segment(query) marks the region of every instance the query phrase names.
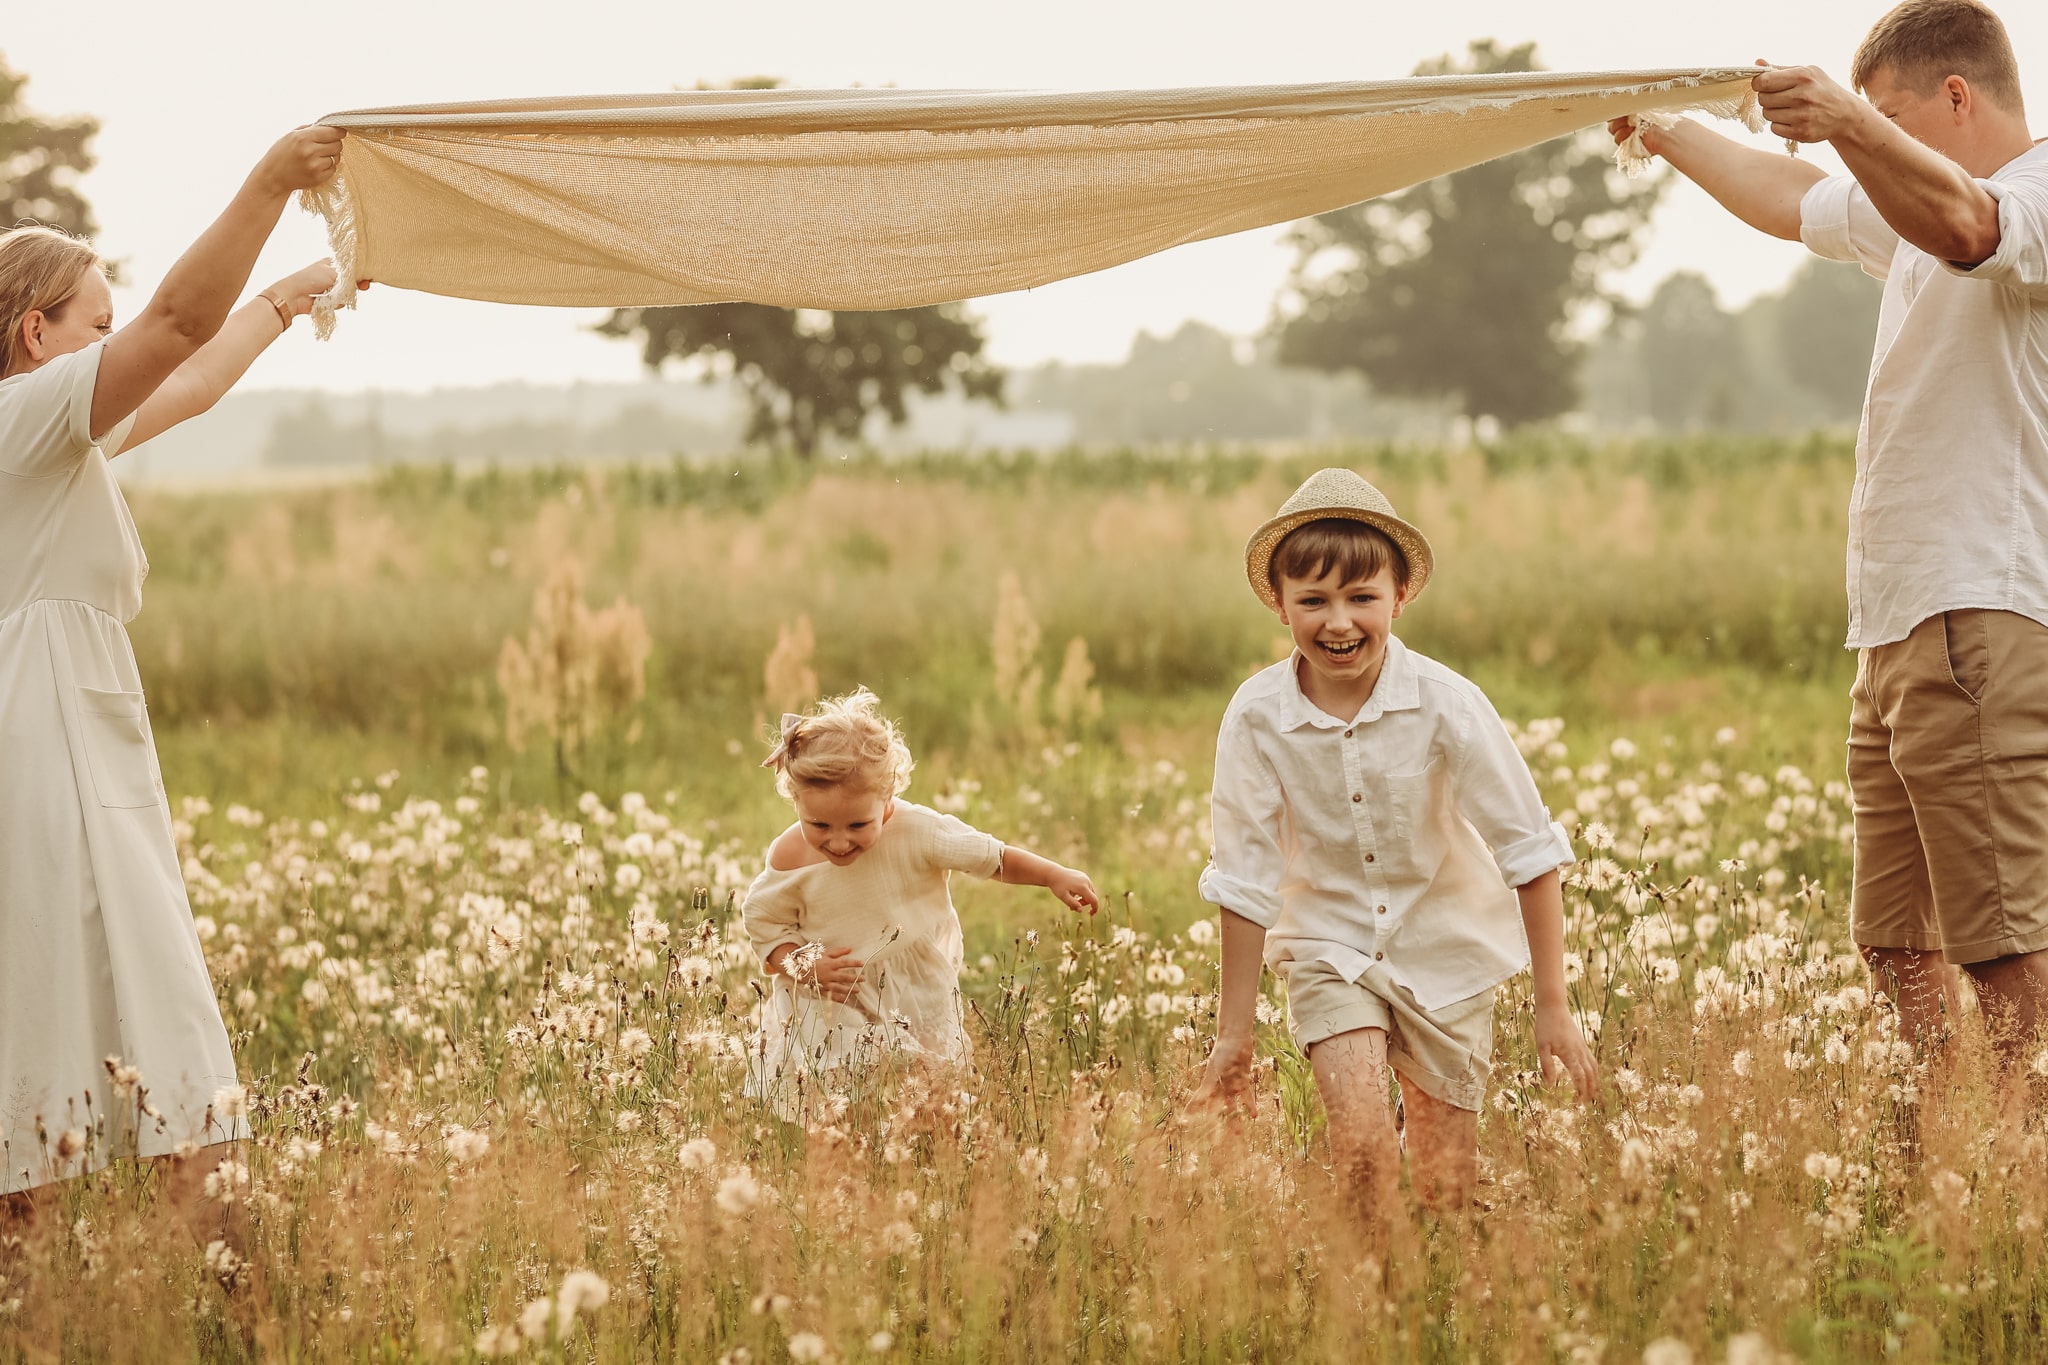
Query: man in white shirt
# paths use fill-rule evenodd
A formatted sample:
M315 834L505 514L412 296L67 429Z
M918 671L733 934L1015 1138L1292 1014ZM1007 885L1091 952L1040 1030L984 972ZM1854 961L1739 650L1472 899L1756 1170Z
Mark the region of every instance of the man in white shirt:
M1214 852L1199 892L1223 912L1218 1036L1198 1101L1230 1101L1248 1085L1261 960L1286 981L1292 1034L1307 1054L1324 1104L1333 1154L1365 1223L1386 1218L1401 1162L1387 1091L1388 1068L1401 1075L1415 1188L1428 1204L1453 1211L1469 1203L1476 1174L1477 1118L1490 1068L1495 987L1527 965L1533 967L1536 1049L1547 1079L1568 1072L1583 1099L1592 1097L1596 1065L1565 1000L1559 867L1574 861L1569 842L1545 809L1524 761L1481 689L1446 667L1408 651L1389 629L1432 573L1428 542L1368 483L1350 470L1324 469L1307 481L1247 545L1247 578L1290 631L1296 650L1240 687L1220 727L1213 797Z
M1999 18L1977 0L1908 0L1881 18L1857 50L1851 76L1862 100L1815 68L1767 69L1753 83L1774 132L1795 142L1830 142L1851 174L1831 179L1806 162L1743 146L1691 122L1645 131L1645 143L1750 225L1836 260L1853 261L1886 283L1849 507L1848 646L1860 650L1847 762L1856 818L1851 933L1911 1035L1937 1041L1954 1006L1953 967L1971 974L2003 1061L2020 1065L2032 1056L2048 1006L2048 146L2036 146L2026 125L2015 56Z

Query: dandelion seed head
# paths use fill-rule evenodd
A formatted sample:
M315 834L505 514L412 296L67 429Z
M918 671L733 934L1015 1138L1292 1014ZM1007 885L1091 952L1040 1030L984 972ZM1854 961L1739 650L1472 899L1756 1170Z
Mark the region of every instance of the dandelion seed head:
M487 1133L457 1125L452 1127L444 1136L444 1146L450 1158L459 1165L469 1165L478 1162L488 1153L491 1144Z
M605 1280L594 1271L579 1268L568 1272L558 1290L556 1301L556 1318L560 1333L566 1336L578 1315L595 1312L609 1302L610 1290Z
M555 1314L554 1304L548 1298L538 1298L531 1301L522 1309L518 1321L518 1330L521 1337L530 1342L541 1342L547 1339Z
M727 1176L718 1186L714 1198L715 1205L723 1212L734 1217L747 1215L757 1207L761 1199L761 1189L751 1171L741 1166Z
M1691 1348L1682 1341L1666 1336L1652 1341L1645 1346L1642 1359L1644 1365L1694 1365L1695 1355Z

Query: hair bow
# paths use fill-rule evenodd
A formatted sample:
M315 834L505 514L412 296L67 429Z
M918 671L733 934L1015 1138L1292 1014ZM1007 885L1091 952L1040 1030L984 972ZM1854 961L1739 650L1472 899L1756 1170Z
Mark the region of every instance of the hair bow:
M769 768L778 768L792 755L804 717L798 714L786 713L781 717L778 742L761 766Z

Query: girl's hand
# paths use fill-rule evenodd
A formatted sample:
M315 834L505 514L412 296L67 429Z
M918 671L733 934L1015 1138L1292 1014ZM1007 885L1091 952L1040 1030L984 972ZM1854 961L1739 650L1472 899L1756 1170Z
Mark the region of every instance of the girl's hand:
M339 164L344 136L342 129L314 125L295 129L272 146L255 168L251 178L262 191L281 197L296 191L318 188L332 178Z
M852 950L849 946L825 951L810 968L809 981L828 999L842 1003L849 1001L857 995L862 980L863 962L851 956Z
M1091 881L1083 872L1059 866L1047 879L1046 886L1064 905L1077 913L1095 914L1100 906L1099 896Z
M1203 1077L1187 1107L1192 1111L1222 1110L1234 1111L1241 1107L1251 1090L1251 1067L1254 1051L1251 1037L1232 1038L1219 1035L1204 1072Z
M1535 1039L1540 1068L1546 1083L1553 1083L1565 1074L1569 1074L1580 1102L1590 1102L1595 1096L1598 1070L1596 1061L1577 1024L1563 1005L1537 1007L1535 1026Z
M295 317L310 313L315 298L333 289L337 278L332 260L321 260L273 284L268 291L283 299Z

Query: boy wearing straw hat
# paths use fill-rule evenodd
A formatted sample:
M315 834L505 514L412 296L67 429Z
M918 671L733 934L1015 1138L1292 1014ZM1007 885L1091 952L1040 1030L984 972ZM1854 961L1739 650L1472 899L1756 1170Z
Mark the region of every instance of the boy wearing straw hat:
M1196 1102L1230 1104L1248 1087L1261 960L1285 980L1292 1033L1309 1058L1326 1108L1333 1155L1362 1216L1374 1222L1390 1207L1398 1185L1401 1142L1394 1128L1388 1071L1400 1076L1414 1191L1432 1209L1457 1210L1470 1202L1476 1173L1477 1116L1490 1066L1495 987L1529 963L1534 969L1537 1049L1546 1080L1568 1072L1582 1100L1592 1096L1596 1063L1565 1002L1559 870L1574 857L1495 710L1474 683L1403 646L1390 627L1428 582L1434 564L1428 543L1371 484L1347 469L1324 469L1305 482L1246 546L1251 587L1290 630L1294 652L1241 686L1220 725L1213 797L1214 852L1199 891L1222 911L1222 978L1217 1039Z

